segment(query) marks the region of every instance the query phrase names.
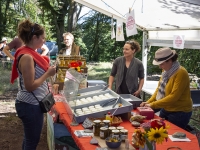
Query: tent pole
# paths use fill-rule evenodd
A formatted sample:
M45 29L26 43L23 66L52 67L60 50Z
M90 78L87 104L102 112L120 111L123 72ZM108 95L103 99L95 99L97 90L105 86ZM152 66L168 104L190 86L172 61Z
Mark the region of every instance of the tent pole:
M145 84L147 76L147 63L148 49L147 42L148 32L147 31L143 31L143 37L142 52L142 61L144 68L144 84Z

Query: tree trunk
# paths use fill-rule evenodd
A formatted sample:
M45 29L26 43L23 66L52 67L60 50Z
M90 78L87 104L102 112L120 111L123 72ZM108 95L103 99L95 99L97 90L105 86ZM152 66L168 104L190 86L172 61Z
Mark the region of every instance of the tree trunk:
M77 3L73 1L70 2L70 7L68 13L68 22L67 31L70 32L74 31L77 25L77 21L79 17L80 13L82 9L82 6L79 6L78 3ZM80 7L78 10L78 6Z

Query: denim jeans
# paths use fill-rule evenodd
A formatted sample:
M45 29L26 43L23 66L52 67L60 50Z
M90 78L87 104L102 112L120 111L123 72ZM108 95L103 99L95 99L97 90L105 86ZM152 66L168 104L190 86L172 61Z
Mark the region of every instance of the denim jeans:
M24 129L24 137L22 146L22 150L36 150L36 148L39 142L42 129L43 125L43 121L44 117L39 105L34 105L23 102L19 102L17 99L15 105L18 116L22 121Z
M187 125L188 124L192 114L192 110L191 112L169 112L163 109L160 110L160 115L158 115L162 118L164 118L170 122L183 129L185 129Z

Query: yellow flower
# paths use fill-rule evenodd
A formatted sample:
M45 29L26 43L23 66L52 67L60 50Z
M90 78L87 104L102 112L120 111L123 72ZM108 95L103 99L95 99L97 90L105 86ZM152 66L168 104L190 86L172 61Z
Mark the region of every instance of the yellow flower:
M136 133L134 136L134 137L136 141L136 145L144 147L145 141L145 137L143 136L145 136L143 132L140 130L136 130L135 134Z
M168 137L168 135L166 129L163 129L163 127L159 128L161 129L156 128L156 129L151 128L149 132L147 133L148 135L148 139L151 141L155 141L156 143L160 143L163 144L161 143L165 140L164 139Z

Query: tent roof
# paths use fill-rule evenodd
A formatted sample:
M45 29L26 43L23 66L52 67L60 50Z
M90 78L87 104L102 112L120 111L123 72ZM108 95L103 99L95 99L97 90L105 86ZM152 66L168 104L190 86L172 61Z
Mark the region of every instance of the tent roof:
M73 0L88 7L116 19L121 19L124 23L126 15L129 11L129 9L134 9L135 15L135 20L138 28L149 31L157 30L200 30L200 6L190 3L183 2L185 1L183 0L135 0L99 0ZM199 3L195 0L190 0L190 2L195 1L196 1L196 4Z

